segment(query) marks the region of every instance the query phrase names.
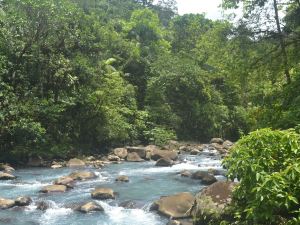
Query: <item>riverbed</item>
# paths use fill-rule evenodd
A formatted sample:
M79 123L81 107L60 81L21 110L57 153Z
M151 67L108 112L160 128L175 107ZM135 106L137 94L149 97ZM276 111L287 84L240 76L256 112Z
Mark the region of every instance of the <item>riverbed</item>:
M204 187L199 180L194 180L187 177L181 177L179 172L183 170L188 170L192 171L214 169L221 170L221 160L219 156L213 152L206 149L199 155L194 156L185 154L180 154L180 163L170 167L156 167L154 161L141 162L137 163L129 162L108 165L101 169L89 168L79 169L95 172L98 178L95 179L77 182L74 188L64 193L59 193L43 194L38 192L44 187L51 184L57 178L68 175L76 170L69 168L54 169L46 168L33 168L19 169L13 172L17 179L9 181L0 181L0 197L14 199L20 196L28 196L32 198L33 202L27 207L16 207L5 210L0 210L0 224L27 225L104 225L165 225L168 221L168 219L159 215L155 212L149 210L151 204L161 196L170 195L181 192L189 192L196 194ZM96 201L104 208L105 212L96 212L88 214L84 214L73 210L76 205L91 201L91 191L96 187L105 187L112 188L117 194L116 200ZM126 201L133 201L137 207L133 209L126 209L118 205ZM42 201L46 202L51 206L47 210L43 211L37 209L36 204ZM126 175L131 180L127 183L121 183L115 182L115 178L121 175ZM224 180L223 176L215 176L219 180Z

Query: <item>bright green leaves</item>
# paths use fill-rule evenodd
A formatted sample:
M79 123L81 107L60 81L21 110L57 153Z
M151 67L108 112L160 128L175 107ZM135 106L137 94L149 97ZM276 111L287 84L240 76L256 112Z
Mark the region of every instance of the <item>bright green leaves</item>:
M292 131L273 131L270 129L263 129L251 133L239 140L232 150L229 156L225 158L223 164L228 170L228 176L231 180L236 178L240 180L239 188L235 191L234 195L237 209L242 220L245 218L250 221L258 223L268 221L272 223L275 216L300 216L292 212L299 207L300 179L300 136Z

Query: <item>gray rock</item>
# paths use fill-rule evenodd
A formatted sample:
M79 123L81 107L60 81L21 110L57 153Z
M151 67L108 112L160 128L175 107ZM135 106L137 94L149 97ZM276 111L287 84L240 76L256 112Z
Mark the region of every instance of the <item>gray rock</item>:
M91 193L91 197L95 199L103 200L110 199L115 199L114 191L112 189L108 188L97 188Z
M174 165L174 161L168 158L165 157L160 159L156 162L155 166L164 167L170 167Z
M18 197L15 201L16 206L27 206L31 204L32 203L32 199L30 197L26 196L20 196L22 197Z

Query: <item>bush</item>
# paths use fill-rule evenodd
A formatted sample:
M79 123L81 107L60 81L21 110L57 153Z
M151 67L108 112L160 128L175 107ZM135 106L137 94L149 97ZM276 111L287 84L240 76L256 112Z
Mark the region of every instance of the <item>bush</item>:
M249 224L278 224L279 218L283 218L287 223L291 224L299 222L300 214L299 206L300 194L300 136L295 131L291 130L282 131L278 130L274 131L270 129L262 129L257 131L253 132L239 140L232 150L228 157L223 161L224 166L228 169L228 177L233 180L238 178L240 185L234 190L234 201L236 209L236 218L240 221L249 221Z
M174 131L165 129L165 128L160 127L156 127L148 131L144 131L144 134L145 136L148 140L148 142L156 145L161 146L165 145L168 141L177 139L176 135Z

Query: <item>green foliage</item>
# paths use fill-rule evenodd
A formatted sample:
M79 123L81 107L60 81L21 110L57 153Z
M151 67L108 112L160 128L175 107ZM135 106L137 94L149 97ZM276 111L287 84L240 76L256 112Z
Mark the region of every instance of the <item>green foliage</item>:
M222 164L228 169L228 177L231 179L238 179L240 183L234 192L234 199L236 206L235 217L240 221L247 221L251 224L276 224L278 217L285 218L291 222L298 219L300 215L299 208L299 201L300 185L299 181L300 173L300 165L298 162L300 158L300 135L291 130L281 131L279 130L263 129L251 133L238 141L228 156Z
M155 127L149 131L145 130L144 133L145 136L149 142L150 143L160 146L163 146L168 143L168 141L172 140L176 140L176 135L174 131L165 129L166 128L159 127Z

